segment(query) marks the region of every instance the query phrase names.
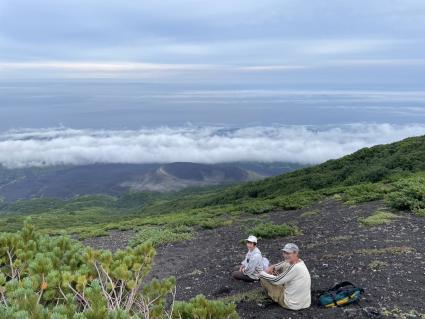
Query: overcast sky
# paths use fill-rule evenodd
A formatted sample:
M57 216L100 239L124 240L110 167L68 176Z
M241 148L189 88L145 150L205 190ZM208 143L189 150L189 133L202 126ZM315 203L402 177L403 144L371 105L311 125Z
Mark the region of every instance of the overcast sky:
M170 1L98 0L0 0L0 79L23 78L94 78L140 79L156 82L173 82L204 83L226 82L271 84L276 82L309 85L324 83L328 85L368 85L387 89L399 86L416 89L424 83L425 65L425 2L421 0L374 0L368 1L344 0L304 1L286 0L229 0L200 1L174 0Z
M285 0L206 0L202 1L172 0L83 0L0 0L0 149L5 155L0 164L22 166L44 163L83 163L113 161L133 162L187 160L206 162L241 160L288 160L313 163L337 157L363 147L425 133L425 0L327 0L307 1ZM44 141L46 132L53 132L54 138ZM222 136L223 129L233 133ZM128 153L121 148L128 144Z

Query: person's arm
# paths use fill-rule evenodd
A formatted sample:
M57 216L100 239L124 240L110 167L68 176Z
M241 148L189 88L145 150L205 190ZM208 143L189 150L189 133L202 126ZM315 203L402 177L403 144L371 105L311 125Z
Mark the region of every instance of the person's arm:
M247 254L244 259L241 263L240 269L239 269L242 273L243 271L247 266L248 264L247 260L248 256L248 255L249 254Z
M266 272L269 274L278 275L278 272L282 271L285 267L289 267L289 265L284 261L283 261L276 264L274 264L269 267L268 267Z
M265 271L261 271L263 272L260 272L260 278L267 279L272 279L276 277L276 276L272 274ZM273 266L269 267L270 268Z
M280 262L274 265L274 270L277 271L281 271L285 268L288 268L289 266L289 264L287 262L283 261L281 262Z
M252 255L249 262L245 267L243 271L244 274L249 276L250 275L254 274L257 268L259 268L260 265L262 265L262 256L259 254L257 254L253 256Z
M275 275L268 274L265 272L261 272L260 274L260 278L266 280L270 283L274 285L283 285L294 278L295 278L296 274L296 269L295 265L289 265L291 266L279 275L275 276Z

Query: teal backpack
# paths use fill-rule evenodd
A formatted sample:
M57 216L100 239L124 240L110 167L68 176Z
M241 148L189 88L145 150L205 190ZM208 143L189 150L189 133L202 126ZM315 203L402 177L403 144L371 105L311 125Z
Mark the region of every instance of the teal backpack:
M342 306L353 303L359 301L364 291L364 289L357 287L349 282L345 281L345 282L340 283L329 289L323 293L319 297L319 304L324 307L329 308L335 307Z

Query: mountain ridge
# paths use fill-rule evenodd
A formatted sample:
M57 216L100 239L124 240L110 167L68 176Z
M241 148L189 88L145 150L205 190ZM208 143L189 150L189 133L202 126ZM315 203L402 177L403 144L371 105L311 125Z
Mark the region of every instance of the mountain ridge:
M188 187L198 187L236 183L257 179L296 169L303 165L288 163L257 163L241 162L221 164L202 164L183 162L184 163L152 164L100 164L65 166L57 166L34 168L12 169L0 168L0 196L9 201L42 197L49 197L65 199L80 195L90 195L103 194L115 196L119 196L128 191L155 191L168 192L181 190ZM197 180L190 177L190 173L199 176ZM165 168L163 172L157 170L161 167Z

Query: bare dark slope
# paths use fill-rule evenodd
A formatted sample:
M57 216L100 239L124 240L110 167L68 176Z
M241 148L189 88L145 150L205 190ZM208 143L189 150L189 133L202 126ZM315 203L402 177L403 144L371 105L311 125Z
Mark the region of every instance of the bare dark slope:
M188 299L201 293L211 298L230 298L237 301L239 314L245 319L306 318L384 318L378 314L386 311L407 313L413 311L417 313L425 313L425 300L420 297L425 295L425 219L405 213L391 224L368 229L358 222L358 218L368 216L384 205L380 202L371 202L351 207L333 200L326 200L304 210L275 212L244 220L231 226L212 230L201 231L194 240L159 247L153 272L156 277L176 276L178 288L177 295L178 299ZM340 281L349 280L365 288L366 292L361 304L335 309L322 309L314 305L309 309L298 312L287 311L267 302L257 283L249 284L235 281L230 278L230 273L243 257L246 248L239 241L247 236L246 228L256 223L269 220L277 223L290 222L298 224L303 233L295 237L261 240L259 247L265 255L273 261L279 260L280 256L279 248L286 242L291 241L298 243L302 251L302 256L312 275L313 298L316 291L327 288ZM98 247L115 249L125 246L132 233L123 232L109 237L90 239L86 243ZM308 214L301 215L305 212L316 212Z
M158 191L162 192L177 191L187 187L191 187L229 184L261 179L265 177L254 172L239 168L239 167L228 165L215 165L179 162L162 165L154 171L148 172L135 182L131 182L126 184L135 190L142 191Z

